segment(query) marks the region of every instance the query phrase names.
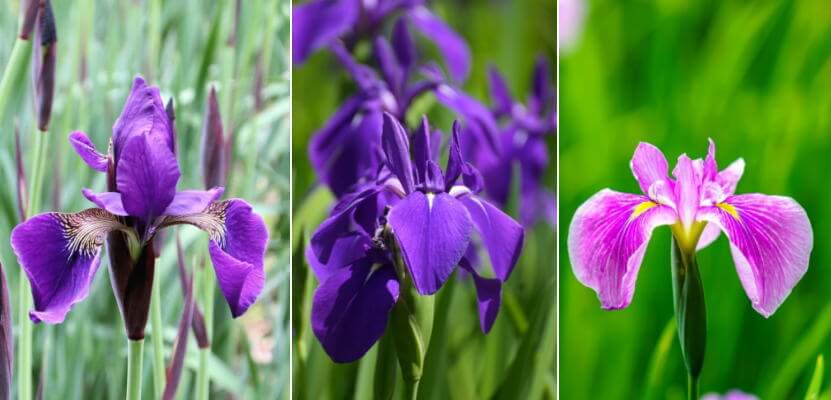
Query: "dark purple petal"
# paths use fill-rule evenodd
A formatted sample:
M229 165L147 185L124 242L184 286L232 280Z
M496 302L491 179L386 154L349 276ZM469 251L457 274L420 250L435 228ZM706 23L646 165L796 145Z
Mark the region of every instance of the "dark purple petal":
M502 282L498 279L481 277L466 258L461 258L459 265L473 277L476 290L480 323L480 327L483 333L488 333L491 329L500 309L501 301L501 294Z
M396 22L393 29L392 36L393 49L401 66L406 69L410 69L414 66L416 58L416 48L412 38L405 18L399 18Z
M493 115L489 109L476 99L459 90L444 84L437 86L435 94L438 101L463 117L468 129L481 141L488 145L493 153L498 154L502 151L498 148L498 135L499 129Z
M324 264L328 263L334 246L337 240L342 237L351 233L351 217L352 211L366 201L375 199L374 195L380 192L384 188L379 186L371 186L359 192L344 198L336 205L331 215L325 220L324 220L313 234L310 241L310 246L319 262Z
M175 197L176 187L180 174L176 158L164 140L158 135L142 135L133 136L123 149L122 154L117 166L117 187L122 196L124 208L130 215L138 218L147 223L152 223L156 217L163 215L165 210Z
M813 235L810 222L804 209L791 198L758 194L729 196L724 202L712 207L701 208L698 213L698 219L707 221L722 228L730 242L732 254L740 280L755 310L766 317L772 315L785 299L807 270L811 251L813 246Z
M348 267L365 256L372 245L372 239L364 233L353 232L339 237L333 243L331 253L326 263L320 262L314 253L311 246L307 247L305 251L305 257L310 267L315 274L319 281L324 281L339 270Z
M182 215L193 214L202 212L212 203L221 197L224 191L224 187L215 187L207 191L195 190L177 191L172 201L165 210L163 215Z
M31 282L35 309L30 312L30 319L35 322L60 323L74 304L84 299L88 294L90 285L99 265L100 249L107 233L120 227L116 217L100 209L90 209L74 214L52 213L40 214L15 227L11 235L11 245L24 271Z
M532 94L529 100L529 107L534 114L543 114L553 108L555 97L554 87L551 83L551 69L548 61L545 57L539 56L536 61L534 70L532 90Z
M473 225L470 215L463 205L456 199L446 193L428 194L413 192L393 207L389 214L389 222L418 292L423 295L434 294L449 276L464 254L470 241Z
M404 78L404 71L397 59L388 41L383 36L378 36L374 42L374 53L387 85L392 91L397 93L401 89Z
M445 177L446 184L445 190L448 191L456 182L458 178L462 173L463 166L463 162L460 144L460 125L457 120L453 122L452 136L450 144Z
M103 209L115 215L122 216L127 216L128 214L123 206L121 194L117 192L108 192L96 193L86 188L82 189L82 194L91 202Z
M462 82L467 78L470 68L470 51L464 39L455 32L440 19L433 14L425 6L420 6L412 8L408 12L408 16L410 21L425 37L434 42L444 58L451 76L458 82Z
M425 115L424 117L423 115L421 124L416 130L413 136L412 147L413 145L413 159L416 172L416 179L419 183L423 183L426 176L427 162L432 160L432 147L429 123Z
M357 21L360 8L359 0L317 0L293 7L292 16L292 63L297 64L302 63L316 50L335 40L339 36L351 29Z
M216 216L223 216L224 233L220 241L213 237L209 245L209 250L220 288L229 305L233 317L239 317L254 303L262 290L265 280L264 259L268 237L268 232L262 217L254 213L250 205L239 199L233 199L212 204L206 212Z
M93 169L100 172L107 172L108 165L109 161L107 156L98 152L96 149L94 144L84 132L76 131L69 135L69 141L77 153L88 166Z
M396 279L394 269L389 264L373 270L371 261L364 259L335 272L316 289L311 310L312 330L326 352L335 362L344 363L356 360L364 355L384 333L391 310L399 297L399 284Z
M116 165L120 162L121 152L134 136L146 134L155 137L166 145L171 153L174 149L174 141L172 128L157 87L148 86L142 77L138 76L135 80L129 96L119 117L113 127L113 152Z
M459 199L468 211L488 252L495 275L502 281L507 281L518 259L522 249L524 238L524 230L521 225L512 218L486 201L476 196L466 196Z
M578 208L569 227L568 238L568 252L573 271L578 281L596 291L604 309L622 309L629 305L633 297L637 275L652 232L658 226L674 224L678 219L676 213L669 207L651 202L646 196L615 192L605 188L593 196Z
M488 71L488 75L491 98L494 104L494 108L497 115L510 115L513 107L514 102L507 85L504 79L495 66L489 66Z
M410 159L409 143L406 131L398 120L388 113L384 113L384 117L382 139L382 144L387 161L386 163L392 172L397 176L407 194L414 191L414 181L412 167Z
M474 166L469 163L465 163L462 169L462 174L464 186L470 189L471 192L475 193L479 193L482 189L484 185L484 181L482 176L478 170Z
M424 187L431 192L441 192L445 191L445 180L441 168L434 161L430 160L427 164L426 175L424 183Z

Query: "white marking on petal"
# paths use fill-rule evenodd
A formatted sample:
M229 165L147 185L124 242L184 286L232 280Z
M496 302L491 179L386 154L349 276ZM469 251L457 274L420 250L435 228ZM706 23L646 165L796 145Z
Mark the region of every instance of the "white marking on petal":
M435 197L435 194L433 193L426 193L426 195L428 202L428 210L432 210L433 205L433 201Z
M472 191L467 186L461 185L455 185L449 190L449 194L454 197L458 198L472 193Z

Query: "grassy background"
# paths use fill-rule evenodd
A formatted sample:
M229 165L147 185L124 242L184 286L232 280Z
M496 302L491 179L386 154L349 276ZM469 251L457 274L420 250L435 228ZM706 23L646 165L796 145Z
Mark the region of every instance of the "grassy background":
M74 129L87 132L100 149L105 149L113 123L120 112L134 76L139 73L161 88L163 99L175 97L181 178L179 189L200 188L199 142L206 90L211 83L217 86L226 132L234 132L234 159L225 196L246 198L265 219L271 233L266 262L267 283L259 301L244 317L232 321L223 298L215 292L213 357L210 362L213 397L222 398L231 393L240 398L275 398L288 396L288 269L289 67L288 63L289 3L265 0L243 1L235 45L228 40L234 30L235 2L85 0L76 2L54 1L59 41L56 86L42 208L77 211L91 206L80 194L81 187L105 190L104 175L91 172L72 151L65 137ZM43 376L43 397L49 399L124 398L126 372L126 339L103 259L88 299L75 307L61 326L36 325L34 329L35 384ZM12 120L0 121L0 162L3 177L0 192L0 252L15 302L20 271L9 246L9 231L17 224ZM165 353L170 352L184 300L175 268L175 248L169 235L156 271L163 307ZM11 101L15 111L9 114L19 121L28 171L33 134L31 86L25 86ZM5 66L17 31L17 1L0 1L0 67ZM208 239L192 227L181 229L188 265L201 264ZM191 342L179 394L181 398L193 398L193 375L198 360L195 342ZM153 397L151 328L149 324L144 359L144 398ZM258 67L263 76L262 105L256 108L253 94ZM15 334L19 317L15 314Z
M717 158L722 168L740 156L748 163L737 192L791 195L806 209L814 229L815 244L808 272L782 306L768 321L753 311L737 277L725 237L698 254L708 311L707 354L701 379L701 392L723 392L737 387L766 399L803 398L817 355L831 350L831 306L828 295L830 249L826 245L831 217L828 168L831 143L831 10L824 1L779 2L771 1L591 1L582 38L571 53L560 56L561 231L565 233L576 208L592 194L605 187L627 192L639 192L627 164L638 142L648 141L663 149L671 163L684 151L695 157L705 156L708 136L717 143ZM686 387L684 370L674 328L667 323L673 318L669 261L669 229L656 230L641 269L634 301L628 309L616 312L603 312L593 292L576 282L565 250L567 235L561 235L561 395L568 399L684 398Z
M525 250L513 275L504 288L502 309L492 331L486 337L481 333L476 312L475 291L471 282L453 280L437 294L436 321L428 351L420 398L447 398L466 399L495 397L516 398L551 398L556 387L555 376L554 270L552 253L553 231L550 226L539 226L527 234ZM555 51L554 2L532 0L528 1L434 1L430 7L469 42L473 56L472 74L464 89L489 105L486 77L487 65L493 62L504 73L513 93L523 100L529 91L533 64L538 54L548 55L553 65ZM309 165L307 147L310 137L328 118L353 89L346 75L329 54L319 53L293 71L293 183L294 203L293 244L303 243L328 212L332 199L328 190L316 185L315 173ZM358 362L342 365L332 364L309 329L309 303L316 281L303 261L301 247L294 248L293 276L294 397L316 399L371 398L376 355L375 347ZM407 119L412 122L426 112L433 126L448 132L454 116L436 104L431 95L419 101ZM555 162L553 157L548 181L553 188ZM435 52L430 44L421 40L422 51Z

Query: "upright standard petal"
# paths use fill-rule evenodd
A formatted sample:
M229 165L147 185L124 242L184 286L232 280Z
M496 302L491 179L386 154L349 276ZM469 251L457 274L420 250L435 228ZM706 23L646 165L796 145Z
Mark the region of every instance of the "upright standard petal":
M656 147L649 143L641 142L636 149L630 162L630 167L635 177L638 182L643 194L650 195L650 188L655 182L668 180L668 163L663 153Z
M384 113L383 120L382 146L387 159L387 165L390 169L399 179L406 193L411 193L414 189L414 181L412 167L410 159L409 142L406 131L401 124L395 117L388 113Z
M11 235L11 245L23 269L31 283L35 309L30 312L30 319L35 322L60 323L74 304L82 300L88 295L90 284L99 265L100 248L107 233L122 228L116 217L100 209L89 209L75 214L55 213L40 214L15 227Z
M486 201L476 196L466 196L459 199L468 211L483 242L488 252L494 272L497 278L503 282L508 279L520 255L524 240L524 229L518 222Z
M363 356L384 333L391 309L398 300L399 292L399 284L395 276L395 271L391 265L374 266L370 261L364 259L334 273L322 282L315 292L311 310L312 330L324 349L333 361L341 363L351 362Z
M88 166L93 169L100 172L107 172L109 160L106 155L99 153L96 149L94 144L84 132L76 131L69 135L69 141L77 153Z
M494 104L494 110L497 115L510 115L514 104L514 101L511 95L506 82L501 74L495 66L492 65L488 67L488 79L491 98Z
M142 135L133 136L125 146L117 166L117 187L122 196L123 207L130 215L138 218L147 223L153 223L156 217L161 216L174 199L176 191L176 186L180 177L180 171L174 154L160 136Z
M357 0L317 0L293 7L292 16L293 25L292 34L292 46L293 52L292 61L295 65L302 63L317 49L324 46L349 30L356 24L361 6Z
M466 251L473 227L469 212L459 201L446 193L430 194L415 191L393 207L389 214L388 220L401 251L417 291L424 296L435 293L450 275Z
M418 6L411 9L408 13L409 20L423 35L432 41L438 48L444 58L451 76L458 82L463 82L467 77L470 70L470 61L471 57L469 48L463 39L440 19L423 6Z
M604 309L622 309L629 305L633 296L636 278L649 240L655 227L672 224L677 220L677 216L671 208L654 203L644 196L616 192L604 189L593 196L578 208L569 228L568 243L569 256L573 271L579 281L596 291Z
M156 137L168 147L169 151L173 152L174 148L173 130L160 96L159 89L153 86L148 86L142 77L138 76L135 80L129 96L119 117L113 127L113 152L116 164L118 164L123 150L130 140L135 136L145 134Z
M772 315L785 299L807 270L811 251L813 246L813 235L810 222L804 209L791 198L756 194L729 196L724 202L715 206L701 209L698 218L719 226L726 233L731 245L731 250L740 280L755 310L765 317Z

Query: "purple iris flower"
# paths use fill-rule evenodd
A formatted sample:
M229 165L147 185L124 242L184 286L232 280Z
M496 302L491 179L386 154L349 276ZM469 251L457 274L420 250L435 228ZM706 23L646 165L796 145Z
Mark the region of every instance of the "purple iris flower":
M358 190L343 197L313 235L305 255L321 284L316 290L312 308L312 328L323 347L335 362L349 362L360 358L383 335L390 312L397 301L404 281L411 282L419 295L430 295L437 292L458 265L473 276L479 304L480 326L483 332L489 332L501 303L501 285L509 278L522 248L525 229L510 217L478 195L482 186L482 178L471 164L464 162L459 143L460 127L455 123L445 170L437 165L437 137L431 134L426 118L414 134L411 159L410 141L404 127L391 114L384 114L382 139L384 162L376 180L361 185ZM488 252L495 278L482 277L464 254L474 240L480 240ZM405 266L397 268L394 261L399 254Z
M675 179L668 177L668 163L661 151L651 144L641 143L635 150L630 166L644 194L627 194L605 189L594 195L577 209L569 229L568 248L573 271L580 282L596 291L603 307L607 309L621 309L629 305L633 295L637 274L653 229L668 224L681 251L690 255L712 243L723 230L730 242L732 254L741 283L755 310L766 317L774 313L806 271L813 242L812 229L805 210L792 198L759 194L734 194L745 165L741 158L722 170L718 170L715 158L715 146L711 139L706 159L691 160L686 154L680 156L672 173Z
M445 60L451 75L457 81L465 81L470 69L470 51L464 40L425 6L426 0L316 0L294 7L292 14L293 28L292 39L293 63L298 64L302 63L316 50L329 46L341 40L351 48L358 40L364 37L374 38L379 35L384 23L395 15L400 14L399 23L405 22L412 25L426 38L435 44ZM409 51L410 47L402 48Z
M382 113L387 112L403 121L414 99L424 94L433 92L440 102L460 114L474 135L494 148L498 129L495 119L487 108L476 100L447 83L438 67L430 64L420 66L416 64L415 47L410 36L406 20L401 19L395 26L392 35L393 46L382 36L375 38L373 51L380 74L370 67L357 62L342 44L332 44L330 49L357 85L357 93L347 99L321 129L313 135L309 148L309 157L320 178L339 197L353 190L353 185L368 180L382 163L381 158L376 150L381 140Z
M551 72L549 65L545 58L539 57L536 63L533 76L532 91L525 106L513 98L503 77L494 67L489 70L491 97L494 103L492 111L495 117L503 122L498 139L498 151L494 151L481 140L469 135L465 146L468 151L466 155L478 167L488 184L485 189L488 197L502 207L507 204L514 185L515 166L518 166L520 195L518 206L522 223L528 227L541 220L545 220L552 226L555 222L555 203L553 193L545 187L544 180L550 161L547 139L553 135L556 127L555 94L550 78Z
M728 392L724 396L717 394L713 393L709 393L702 396L700 400L756 400L760 399L757 396L743 392L740 390L735 389Z
M268 235L264 222L245 201L240 199L220 200L224 188L218 187L205 191L194 190L176 191L180 173L174 151L173 126L162 104L158 88L148 86L141 77L137 77L121 114L114 126L108 154L99 153L90 139L82 132L71 133L69 140L83 160L96 171L107 173L111 191L98 194L84 188L83 195L98 207L75 213L48 212L38 215L17 226L11 234L11 243L23 269L32 284L34 306L29 316L34 322L61 323L74 304L84 299L99 265L101 248L107 240L113 284L131 339L141 339L146 321L146 308L133 317L130 308L149 305L149 292L152 285L153 239L161 229L182 224L193 225L207 232L210 238L209 251L220 287L234 317L241 315L254 303L262 289L264 281L263 261ZM136 300L136 291L144 293Z

